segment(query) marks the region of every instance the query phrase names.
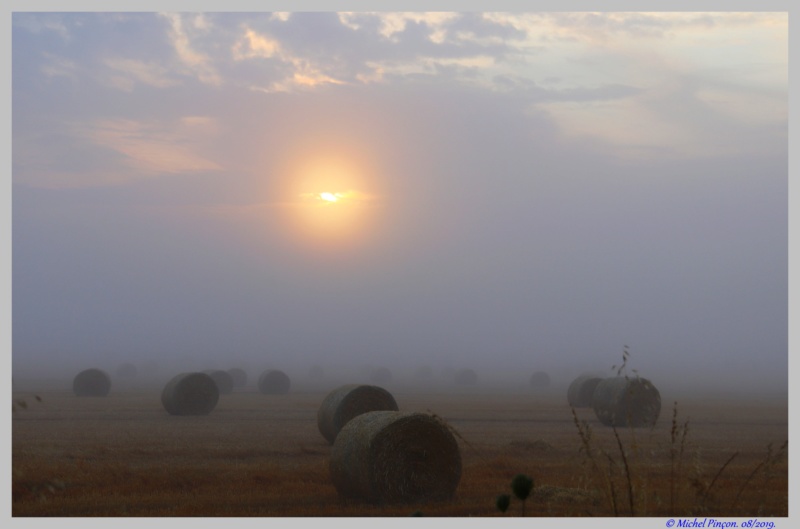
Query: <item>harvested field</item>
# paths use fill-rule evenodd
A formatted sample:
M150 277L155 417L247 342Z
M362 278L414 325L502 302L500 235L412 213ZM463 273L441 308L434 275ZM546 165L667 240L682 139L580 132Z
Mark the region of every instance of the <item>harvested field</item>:
M614 430L601 424L590 409L575 409L579 424L589 425L589 444L599 465L595 468L582 450L584 443L564 395L399 393L394 394L401 411L433 412L455 429L464 468L454 498L429 504L374 505L340 498L329 476L331 446L318 432L316 414L325 393L294 393L267 400L257 391L230 394L208 416L172 416L163 409L158 391L114 393L103 399L82 399L67 391L14 392L14 402L25 401L25 407L16 407L12 419L12 516L21 517L161 516L261 517L407 516L417 510L427 516L464 517L502 516L495 506L496 495L510 492L510 480L520 472L534 477L534 489L526 504L526 516L566 517L611 516L649 516L788 516L788 467L786 454L777 450L788 438L787 398L685 397L664 396L664 407L655 428L617 429L626 454L634 497L632 502ZM690 424L683 444L672 442L673 400L678 400L678 432L688 418ZM604 451L619 464L610 479ZM519 501L513 498L506 516L519 516ZM614 486L616 501L608 499L609 484ZM766 463L770 443L775 457Z

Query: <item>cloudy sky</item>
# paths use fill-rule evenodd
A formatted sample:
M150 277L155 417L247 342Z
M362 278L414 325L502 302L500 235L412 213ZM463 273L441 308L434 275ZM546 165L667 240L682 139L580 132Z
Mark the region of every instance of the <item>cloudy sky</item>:
M411 363L509 369L611 367L627 344L639 372L719 382L723 366L735 384L765 376L786 387L788 343L788 13L467 12L84 13L16 12L12 14L12 352L15 371L65 358L112 365L124 357L235 358L388 364Z

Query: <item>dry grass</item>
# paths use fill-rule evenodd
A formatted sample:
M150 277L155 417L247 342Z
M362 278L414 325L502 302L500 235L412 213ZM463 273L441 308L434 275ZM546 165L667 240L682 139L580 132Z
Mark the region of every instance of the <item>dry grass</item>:
M208 416L171 416L162 408L157 392L112 393L105 399L80 399L67 391L36 392L42 401L32 400L29 394L13 394L14 401L25 398L29 406L12 414L12 516L238 516L271 517L406 516L417 510L428 516L501 516L495 505L496 495L508 491L511 479L520 472L534 477L535 487L526 505L527 516L577 517L614 515L614 510L603 487L611 463L601 455L611 455L618 515L630 516L629 489L636 516L788 516L788 469L783 441L788 438L787 402L779 400L766 402L702 399L681 401L681 417L691 417L691 431L684 437L680 419L661 421L652 429L618 430L616 439L612 429L602 426L590 410L576 410L576 421L590 425L600 473L589 466L566 399L541 397L533 403L529 395L473 395L395 394L403 411L435 412L457 431L462 458L462 475L454 499L426 504L377 506L340 498L331 482L329 468L330 446L319 433L315 418L324 393L291 394L268 400L256 392L233 393ZM619 447L625 451L630 478L626 478ZM513 500L507 516L520 513Z

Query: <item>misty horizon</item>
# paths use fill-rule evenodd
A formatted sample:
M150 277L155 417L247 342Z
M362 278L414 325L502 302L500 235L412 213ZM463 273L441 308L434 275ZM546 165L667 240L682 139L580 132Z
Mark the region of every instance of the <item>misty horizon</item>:
M81 368L98 367L113 373L121 363L158 361L163 377L178 370L247 367L251 377L272 366L301 381L314 364L343 379L374 365L407 376L419 367L476 370L480 383L523 389L534 370L550 372L557 388L586 371L608 371L630 350L629 367L661 387L714 389L737 392L788 391L788 23L787 13L520 13L272 13L14 13L12 19L12 372L14 379L71 379Z

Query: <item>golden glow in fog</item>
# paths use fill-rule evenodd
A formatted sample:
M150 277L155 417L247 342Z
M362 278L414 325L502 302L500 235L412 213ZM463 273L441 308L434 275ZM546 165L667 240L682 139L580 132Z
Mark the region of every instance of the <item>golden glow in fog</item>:
M324 192L319 194L319 198L325 201L330 202L337 202L339 199L339 195L341 194L336 194L328 192Z
M286 210L292 231L289 235L297 242L316 247L345 247L364 242L373 231L379 203L378 194L366 168L351 160L346 160L339 156L321 156L315 159L301 161L290 169L287 189L289 206Z

